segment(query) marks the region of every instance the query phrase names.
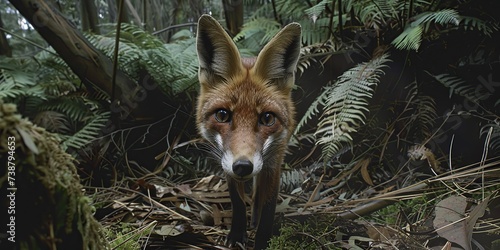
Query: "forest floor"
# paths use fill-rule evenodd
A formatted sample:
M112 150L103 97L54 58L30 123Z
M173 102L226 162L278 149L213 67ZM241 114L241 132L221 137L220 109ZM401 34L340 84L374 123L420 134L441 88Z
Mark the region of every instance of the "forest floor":
M301 172L303 181L299 186L282 188L276 210L275 235L270 244L270 249L498 249L500 236L500 160L498 157L487 161L470 165L440 174L407 178L410 173L403 173L375 186L366 175L363 164L338 172L331 176L325 171L317 175ZM170 183L157 176L122 182L114 187L101 189L89 188L97 209L96 216L105 229L114 249L226 249L224 242L230 226L231 208L229 195L225 179L215 174L202 178L180 183ZM249 229L249 241L245 247L252 248L255 230ZM363 176L357 182L353 181L355 174ZM249 209L251 201L248 197L247 202Z

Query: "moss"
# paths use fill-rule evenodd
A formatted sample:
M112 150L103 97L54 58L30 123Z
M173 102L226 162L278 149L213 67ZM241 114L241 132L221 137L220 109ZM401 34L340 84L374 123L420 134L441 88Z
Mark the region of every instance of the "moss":
M337 218L333 215L323 214L317 217L313 216L309 216L304 222L293 221L283 224L280 230L280 235L272 238L269 245L268 249L277 249L288 250L303 249L307 250L326 249L341 249L334 245L338 237L342 238L342 234L338 230L337 223L334 222Z
M0 162L10 162L0 169L0 185L3 197L9 194L14 194L15 198L13 212L15 227L15 244L18 249L106 249L108 245L105 240L100 224L93 217L89 198L84 196L73 158L62 150L58 139L52 134L24 119L17 113L15 105L0 102ZM7 209L3 209L4 212L14 204L6 202ZM7 224L13 218L8 218Z

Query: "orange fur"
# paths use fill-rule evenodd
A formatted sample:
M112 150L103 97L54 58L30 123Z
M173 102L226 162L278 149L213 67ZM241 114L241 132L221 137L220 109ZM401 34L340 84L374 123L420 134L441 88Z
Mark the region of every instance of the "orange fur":
M228 236L229 245L246 241L246 222L242 183L252 178L254 182L252 224L258 228L255 242L255 249L265 248L270 237L279 185L280 171L288 141L295 126L294 115L295 111L291 96L295 78L294 73L300 50L300 25L293 23L286 26L266 45L256 58L241 58L236 46L219 23L208 15L204 15L199 20L197 40L198 57L200 64L199 74L200 88L196 116L199 133L213 146L214 154L220 158L222 167L227 174L233 208L233 225Z

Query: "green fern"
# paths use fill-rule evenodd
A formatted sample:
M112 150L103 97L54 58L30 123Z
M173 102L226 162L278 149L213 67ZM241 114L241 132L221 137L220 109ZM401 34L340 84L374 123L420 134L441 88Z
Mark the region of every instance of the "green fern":
M87 117L87 120L84 127L72 135L68 136L62 136L62 143L61 147L65 150L69 148L77 149L81 149L94 140L101 134L101 130L103 129L110 117L110 112L104 112L102 113L96 113L95 115Z
M55 111L42 111L37 113L33 120L34 123L44 128L48 131L55 133L62 134L68 134L71 132L70 123L67 118L65 114Z
M415 50L417 51L422 41L423 28L420 24L416 26L411 26L407 28L397 37L392 41L392 43L396 48L406 50Z
M17 61L9 59L5 59L5 61L0 61L0 99L12 101L20 98L27 97L34 97L42 99L46 99L47 98L42 88L37 85L37 76L32 72L26 72L23 65L20 65Z
M406 50L413 50L418 51L423 38L423 33L428 31L429 28L432 23L436 23L444 25L451 24L458 26L460 17L458 13L454 10L450 9L445 9L435 12L425 12L415 17L415 21L411 22L400 35L393 40L392 43L396 48Z
M262 1L265 3L260 3L256 5L258 6L253 12L249 11L249 13L251 12L252 14L249 19L252 20L263 17L265 18L274 19L273 6L267 1Z
M154 83L158 85L163 92L173 97L192 89L196 86L197 82L196 76L198 66L196 53L195 40L193 36L187 36L186 30L182 30L172 36L173 42L165 44L157 38L137 27L132 25L124 25L120 34L120 43L118 53L118 62L119 68L128 74L128 76L138 81L142 81L141 77L146 73L154 79ZM91 43L111 58L114 54L115 39L114 32L105 36L99 35L88 35L88 38Z
M140 60L144 57L142 48L131 41L122 38L119 43L118 58L118 65L120 69L127 73L131 77L137 79L139 78ZM102 51L104 54L110 58L113 58L114 54L115 42L115 37L109 37L105 36L95 35L88 34L86 38L98 49Z
M302 42L309 45L319 43L325 43L330 37L330 32L329 28L330 18L320 18L313 22L311 19L303 20L299 21L302 27ZM337 26L337 20L334 20L333 27Z
M429 138L432 134L436 119L438 118L436 104L433 98L429 96L425 95L417 95L413 102L413 106L415 106L414 112L411 117L410 123L409 130L413 130L409 133L415 137L410 139L414 140L416 139L422 141Z
M466 30L477 30L483 33L484 35L491 36L492 33L498 31L499 29L498 23L489 22L473 17L466 16L462 16L460 24Z
M394 0L347 0L342 2L343 7L342 12L345 13L354 13L354 15L357 20L350 20L351 16L346 16L346 21L349 17L349 21L354 22L359 22L365 26L370 28L379 29L394 21L403 22L402 17L411 16L409 9L410 4L406 1ZM414 8L427 9L430 5L430 1L420 0L413 0L412 3Z
M194 90L197 85L197 76L198 64L195 43L195 39L191 38L174 43L166 44L159 48L151 49L145 51L144 66L155 81L162 89L166 93L175 96L190 90Z
M308 18L310 18L314 21L324 12L327 4L331 4L332 0L322 0L313 6L303 11L310 17Z
M426 71L424 71L432 77L437 81L450 89L449 97L451 98L453 94L455 94L466 98L474 102L478 102L481 100L489 99L488 98L491 94L482 88L477 88L476 86L472 86L466 83L466 81L459 77L447 74L434 75Z
M38 112L45 111L56 111L65 114L71 120L75 122L83 121L87 117L91 114L90 110L96 108L96 104L92 104L91 100L87 100L79 96L60 96L56 98L52 98L38 107Z
M75 92L81 84L81 80L74 74L69 66L65 63L63 59L58 56L52 48L48 48L48 49L37 54L35 57L36 62L41 64L41 66L37 68L38 78L38 85L43 88L46 94L51 97L64 95Z
M241 30L233 39L234 41L238 42L245 48L250 51L255 56L261 48L280 30L281 26L278 22L273 19L260 17L249 21L244 24Z
M380 6L393 6L389 4L381 4L376 1L348 1L343 3L344 8L343 11L345 13L353 12L359 20L365 27L369 27L378 29L382 24L386 22L386 17L393 15L392 11L388 11L389 8L380 9Z
M303 18L305 13L305 11L308 7L307 3L305 1L301 0L275 0L276 8L279 15L283 18L285 18L291 20L299 20Z
M312 103L300 120L298 123L294 132L295 135L297 135L307 122L311 120L313 117L318 115L322 107L326 106L325 105L325 100L329 97L332 86L327 86L321 93Z
M339 77L333 85L328 86L316 101L311 106L308 111L308 117L318 112L318 105L324 106L317 130L315 134L318 138L317 143L321 145L324 159L329 160L347 145L351 145L353 140L352 135L365 121L365 113L368 112L368 101L372 97L375 86L378 84L380 76L383 72L384 65L389 61L388 56L385 54L380 57L373 59L369 62L361 64L347 71Z

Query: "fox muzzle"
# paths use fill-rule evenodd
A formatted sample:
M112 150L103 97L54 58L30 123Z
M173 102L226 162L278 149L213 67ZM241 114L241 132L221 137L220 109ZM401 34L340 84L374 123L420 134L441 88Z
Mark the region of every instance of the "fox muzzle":
M252 174L253 170L253 163L250 161L245 159L241 159L236 161L232 164L232 169L234 174L239 177L242 178L244 178Z

